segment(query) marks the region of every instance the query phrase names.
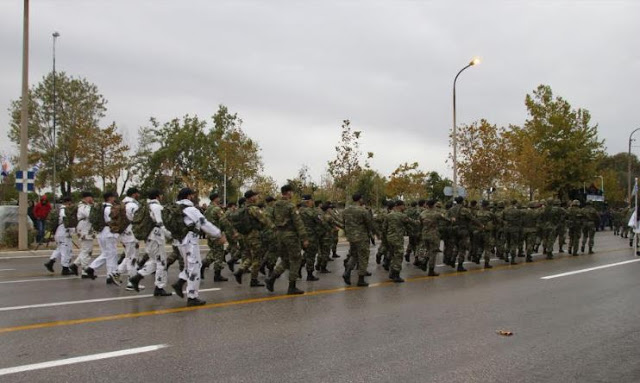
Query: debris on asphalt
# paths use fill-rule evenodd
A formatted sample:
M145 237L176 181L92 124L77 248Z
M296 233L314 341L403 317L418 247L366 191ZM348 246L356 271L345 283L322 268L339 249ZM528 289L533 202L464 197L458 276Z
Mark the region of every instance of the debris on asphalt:
M505 330L500 330L496 331L497 334L505 336L512 336L513 334L513 332Z

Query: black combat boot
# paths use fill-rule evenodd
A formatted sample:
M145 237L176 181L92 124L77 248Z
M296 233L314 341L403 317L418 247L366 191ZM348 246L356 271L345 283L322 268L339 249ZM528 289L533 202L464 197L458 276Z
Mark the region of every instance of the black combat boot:
M411 252L407 251L404 256L406 262L410 262L410 258Z
M304 291L301 290L296 287L296 283L295 281L293 282L289 282L289 287L287 293L289 295L297 295L304 294Z
M175 283L171 285L175 292L180 298L184 298L184 294L182 290L187 281L182 279L178 279Z
M139 283L143 278L143 276L138 273L137 272L134 276L129 278L129 282L135 291L140 292Z
M553 253L551 251L547 252L547 254L546 259L550 260L553 259Z
M395 283L402 283L406 281L404 279L400 277L400 275L398 271L394 272L393 272L392 276L390 276L390 279Z
M274 271L265 281L265 285L267 290L271 292L275 291L274 290L274 285L275 281L278 277Z
M422 271L427 271L428 263L428 259L422 259L418 266Z
M153 295L157 297L159 296L161 297L166 296L170 296L173 295L162 288L155 287Z
M61 275L65 276L69 275L73 275L69 267L63 267L62 266Z
M390 259L387 257L385 257L383 263L383 267L385 271L389 271L390 269Z
M224 282L228 281L228 278L222 276L221 274L221 270L214 270L214 277L213 281L216 282Z
M86 279L90 279L94 280L98 277L95 275L95 271L91 267L87 267L88 268L84 269L84 272L81 278Z
M242 280L243 270L241 269L239 269L233 274L238 284L242 284Z
M526 258L526 262L529 263L533 262L532 256L531 255L527 255Z
M593 248L591 247L589 247L589 251L588 254L594 254Z
M200 272L200 276L201 280L204 280L205 278L206 269L208 268L208 265L202 264Z
M332 258L339 258L340 256L334 251L332 255Z
M632 236L629 242L629 246L632 247L633 247L633 238Z
M266 285L262 283L259 280L255 279L251 279L250 283L250 287L262 287Z
M517 256L513 255L512 254L510 264L513 265L519 264L516 261L516 257Z
M492 264L491 266L489 262L490 261L485 261L484 266L485 269L489 269L493 268Z
M436 273L434 268L429 268L429 270L427 276L429 276L436 277L440 275L439 273Z
M345 283L350 286L351 284L351 270L349 269L345 269L345 271L342 276Z
M359 276L358 283L357 281L357 286L362 287L368 287L369 285L365 280L365 276Z
M382 260L382 255L384 255L380 252L379 251L376 255L376 262L379 266L380 265Z
M53 266L55 262L55 260L54 259L50 259L49 261L44 264L45 268L49 271L52 272L54 272Z
M307 272L307 276L306 280L309 281L317 281L320 279L312 274L314 273L312 272Z
M230 270L230 271L234 272L235 270L235 261L232 259L230 259L230 260L226 262Z
M187 307L197 306L201 306L206 304L206 301L201 300L198 298L188 298L187 303Z
M69 268L69 270L70 270L72 274L77 276L78 274L78 266L74 264L71 264Z
M581 252L584 253L585 251L585 247L584 243L581 247Z
M464 268L463 263L461 260L458 264L457 269L458 272L465 272L468 271Z
M563 246L564 245L560 245L559 248L559 253L564 253Z

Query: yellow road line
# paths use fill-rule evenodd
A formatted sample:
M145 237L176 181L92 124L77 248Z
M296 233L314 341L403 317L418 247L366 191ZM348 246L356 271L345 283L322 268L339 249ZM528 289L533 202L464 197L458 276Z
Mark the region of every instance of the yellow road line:
M302 295L280 295L208 304L202 306L173 308L167 309L147 311L135 313L127 313L112 315L79 319L48 322L19 326L0 328L0 334L5 333L53 327L74 325L141 317L170 314L200 310L250 304L321 295L333 294L341 292L362 289L358 287L343 287L337 288L307 292ZM455 272L442 274L438 277L423 276L407 278L406 282L414 282L437 278L457 276L503 269L508 268L518 268L527 265L535 265L536 261L532 263L520 262L516 265L505 264L503 265L496 265L491 269L488 270L483 268L470 270L464 273ZM392 285L396 283L390 281L370 283L369 287L376 287ZM616 252L625 249L615 249L606 251L599 252L599 254ZM555 259L552 261L573 259L575 258L569 255L559 259Z

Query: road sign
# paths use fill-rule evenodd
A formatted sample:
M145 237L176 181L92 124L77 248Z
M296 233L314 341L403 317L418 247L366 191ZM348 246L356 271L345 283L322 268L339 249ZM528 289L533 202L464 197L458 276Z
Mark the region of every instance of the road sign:
M443 190L444 195L447 196L453 196L453 187L449 186L445 186ZM463 187L459 186L458 189L458 196L465 197L466 197L466 189Z
M34 191L34 179L35 173L32 171L16 171L16 176L15 185L17 190L21 192L24 191L28 192L30 191ZM25 179L24 175L26 173L27 177Z

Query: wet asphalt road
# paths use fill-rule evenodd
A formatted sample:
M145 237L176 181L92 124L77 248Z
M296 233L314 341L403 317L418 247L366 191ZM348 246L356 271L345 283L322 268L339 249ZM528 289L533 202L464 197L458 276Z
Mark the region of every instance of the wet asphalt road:
M441 277L431 278L406 262L402 275L409 280L403 284L388 283L383 269L371 257L372 287L345 289L340 277L346 246L338 248L342 257L329 265L333 273L322 276L319 282L298 282L307 295L287 298L285 277L277 281L275 294L260 288L249 288L247 277L241 287L234 281L213 284L211 271L203 282L201 289L221 288L200 293L209 304L196 310L182 310L186 302L175 296L164 298L128 298L152 293L152 280L144 279L147 289L139 293L125 291L123 287L106 286L104 278L93 281L50 275L42 265L47 258L0 259L0 382L130 381L275 382L615 382L640 382L640 263L626 241L606 232L597 234L596 255L565 256L547 262L536 255L534 263L509 266L498 260L492 262L497 267L486 271L474 263L467 266L470 271L462 274L440 265ZM167 346L155 351L2 375L8 368L154 345ZM540 278L625 261L630 263L549 279ZM117 298L126 299L87 303L67 304L74 301ZM67 302L62 306L34 307L30 305ZM177 263L170 272L170 282L176 281ZM509 337L496 334L503 329L515 333Z

